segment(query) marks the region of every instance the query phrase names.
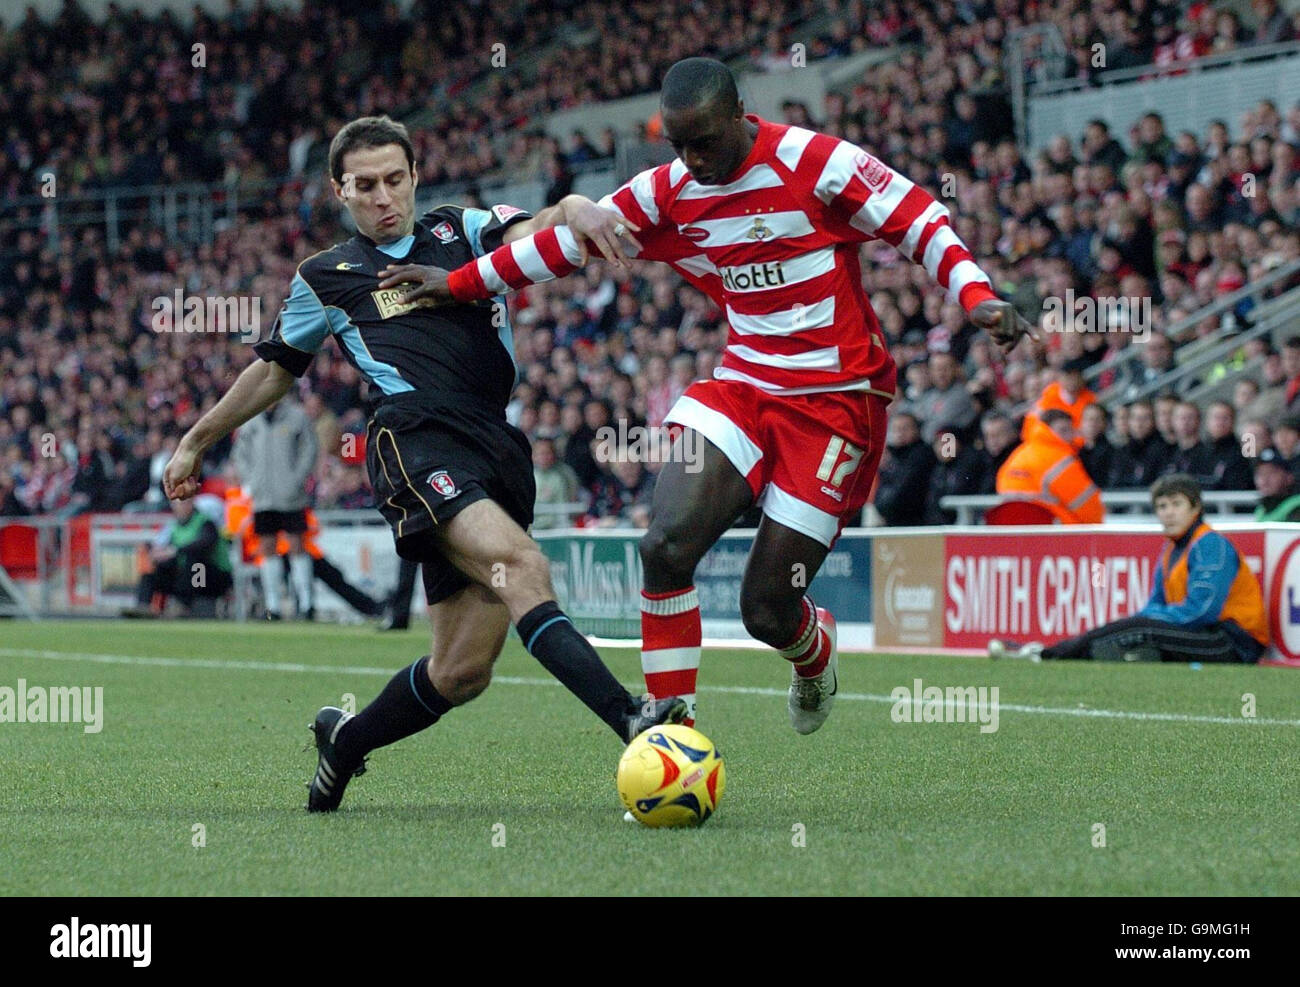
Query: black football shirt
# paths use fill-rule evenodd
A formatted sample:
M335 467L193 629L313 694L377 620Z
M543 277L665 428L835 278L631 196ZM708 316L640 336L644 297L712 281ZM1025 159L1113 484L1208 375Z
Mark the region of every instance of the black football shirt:
M302 261L292 282L290 293L279 313L269 337L253 346L257 355L301 377L328 336L334 336L342 352L370 384L372 401L414 390L438 398L449 397L486 402L503 411L518 376L505 297L471 304L456 304L434 308L401 302L404 286L380 290L378 272L389 265L420 264L452 270L500 246L506 228L531 216L526 211L502 205L485 210L442 204L417 220L412 234L381 246L360 234Z

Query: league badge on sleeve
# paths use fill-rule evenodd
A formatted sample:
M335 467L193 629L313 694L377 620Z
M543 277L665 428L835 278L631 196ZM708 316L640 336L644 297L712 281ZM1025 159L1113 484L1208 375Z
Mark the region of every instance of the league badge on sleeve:
M854 160L857 173L870 190L877 193L883 193L892 180L892 175L889 169L880 161L863 150L857 154Z
M527 213L524 209L508 205L500 204L492 207L491 212L498 222L504 223L513 217Z

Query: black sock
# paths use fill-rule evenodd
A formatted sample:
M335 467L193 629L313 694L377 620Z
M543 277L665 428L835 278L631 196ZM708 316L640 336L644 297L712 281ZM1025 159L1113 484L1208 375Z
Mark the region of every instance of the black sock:
M424 656L394 676L375 700L367 706L340 730L334 746L345 763L355 764L374 749L388 745L431 726L453 706L434 687L428 678L427 667L429 656Z
M551 673L625 741L625 716L636 708L636 701L617 681L594 649L553 600L539 605L520 618L516 626L521 639L530 653Z

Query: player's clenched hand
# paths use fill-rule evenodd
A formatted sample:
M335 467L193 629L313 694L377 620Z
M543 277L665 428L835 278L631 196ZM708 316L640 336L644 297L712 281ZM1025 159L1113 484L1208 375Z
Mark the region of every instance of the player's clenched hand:
M589 200L574 196L563 201L566 225L576 234L582 254L580 266L584 266L588 259L588 239L604 257L625 266L628 259L626 248L630 243L639 253L641 245L631 232L641 230L638 225L624 218L616 212L599 206Z
M185 500L195 496L198 492L201 455L191 450L182 442L172 456L165 468L163 480L164 492L169 499Z
M448 287L448 271L432 266L407 264L405 265L391 265L378 272L380 277L379 288L391 288L403 284L411 285L403 292L403 297L406 302L419 302L424 305L435 306L452 302L453 298Z
M989 332L990 336L1003 352L1009 352L1026 335L1038 339L1038 334L1030 323L1018 313L1010 302L996 299L989 299L980 303L971 311L970 316L973 323Z

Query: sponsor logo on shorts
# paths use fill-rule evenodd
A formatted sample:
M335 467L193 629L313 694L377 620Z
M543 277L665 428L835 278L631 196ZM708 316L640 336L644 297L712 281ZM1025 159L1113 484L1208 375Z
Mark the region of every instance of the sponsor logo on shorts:
M832 498L837 502L842 502L844 497L843 492L824 485L820 488L821 492Z
M458 238L454 228L451 223L447 221L443 221L433 228L432 232L435 237L444 243L448 243L452 242Z
M446 470L439 470L430 474L427 481L431 487L447 500L459 495L461 491L458 489Z

